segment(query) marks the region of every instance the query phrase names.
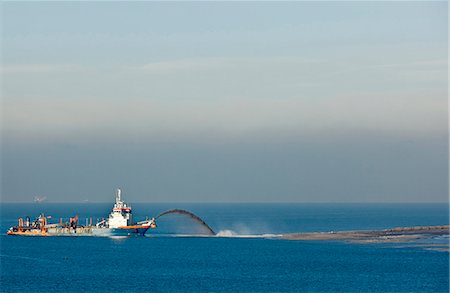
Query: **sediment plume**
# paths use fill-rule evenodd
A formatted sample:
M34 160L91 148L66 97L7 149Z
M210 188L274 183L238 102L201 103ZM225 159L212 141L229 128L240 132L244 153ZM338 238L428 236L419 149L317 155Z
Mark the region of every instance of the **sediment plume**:
M190 218L201 225L208 233L206 234L211 235L216 235L216 234L201 218L190 212L185 210L179 209L173 209L161 213L154 219L157 219L163 216L170 214L178 214L186 216Z

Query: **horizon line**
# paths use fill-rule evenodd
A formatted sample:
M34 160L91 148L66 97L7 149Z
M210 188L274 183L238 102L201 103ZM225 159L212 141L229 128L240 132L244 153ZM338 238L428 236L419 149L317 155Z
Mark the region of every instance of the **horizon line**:
M144 203L147 204L151 203L152 204L445 204L450 205L450 200L448 201L391 201L393 202L385 201L367 201L369 202L351 201L340 202L332 201L241 201L231 201L227 202L217 201L191 201L193 202L185 201L163 202L140 201L132 202L128 201L129 203L138 204ZM67 201L48 201L39 203L31 201L20 202L18 201L8 201L4 202L0 201L0 204L34 204L38 205L45 204L87 204L91 203L96 204L110 204L111 201Z

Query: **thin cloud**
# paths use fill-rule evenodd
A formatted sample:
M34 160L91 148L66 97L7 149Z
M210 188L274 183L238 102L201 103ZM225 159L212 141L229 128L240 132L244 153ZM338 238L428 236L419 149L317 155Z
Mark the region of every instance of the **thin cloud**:
M274 56L272 57L244 57L236 58L230 57L226 58L220 57L198 58L172 60L147 63L139 66L131 67L129 69L141 70L150 73L167 73L183 71L193 71L217 69L244 67L260 66L261 64L272 65L277 65L275 64L284 65L288 64L294 66L300 64L305 64L320 63L324 62L323 60L313 59L307 59L290 56Z
M403 71L409 71L413 70L415 71L434 72L438 71L443 73L447 71L448 60L443 59L437 59L433 60L424 60L408 62L400 63L375 64L363 66L357 66L352 68L331 72L326 75L331 76L338 76L344 74L352 73L365 72L372 70L376 70L387 69Z
M79 65L75 64L13 64L9 65L5 65L0 67L0 72L4 74L10 74L19 73L23 74L30 73L41 73L64 72L76 72L81 70L83 68Z

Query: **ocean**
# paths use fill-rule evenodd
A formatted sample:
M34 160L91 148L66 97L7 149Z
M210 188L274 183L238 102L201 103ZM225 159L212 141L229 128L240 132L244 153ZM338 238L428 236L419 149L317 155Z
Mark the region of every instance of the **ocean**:
M186 209L196 214L217 232L235 237L204 237L200 226L189 219L178 215L162 216L157 222L158 228L148 232L146 237L118 238L84 237L22 237L5 235L8 228L17 223L17 218L27 216L34 217L43 212L55 222L61 217L66 218L78 214L82 225L85 218L93 217L94 221L108 215L112 203L60 204L43 203L39 204L1 204L0 227L1 292L230 292L449 292L449 252L433 250L426 246L401 243L360 244L337 241L292 241L267 238L266 236L297 232L365 230L424 225L449 225L449 210L447 204L257 204L137 203L132 205L135 220L140 220L172 208ZM448 237L440 237L437 242L449 242Z

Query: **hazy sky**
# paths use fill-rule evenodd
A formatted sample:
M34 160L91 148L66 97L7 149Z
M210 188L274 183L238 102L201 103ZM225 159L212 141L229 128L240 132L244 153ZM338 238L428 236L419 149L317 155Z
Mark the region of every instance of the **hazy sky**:
M114 188L121 186L128 201L188 202L195 201L402 202L448 201L447 2L391 2L87 2L69 3L47 2L2 2L2 201L31 201L35 195L47 196L50 201L112 201Z

